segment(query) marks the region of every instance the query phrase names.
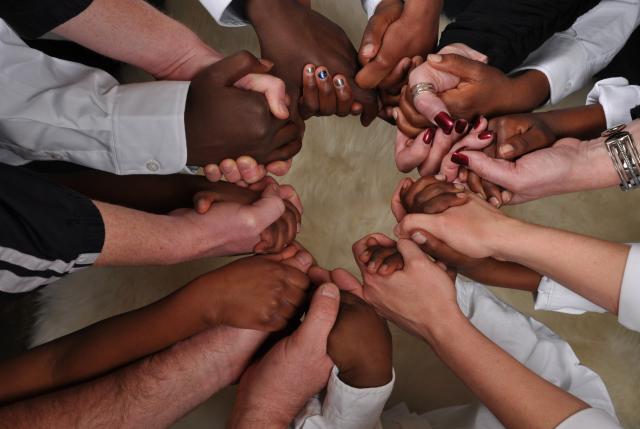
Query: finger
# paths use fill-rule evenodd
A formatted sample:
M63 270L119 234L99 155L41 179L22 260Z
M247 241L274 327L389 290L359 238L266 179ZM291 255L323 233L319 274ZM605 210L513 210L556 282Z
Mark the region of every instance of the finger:
M393 116L397 126L400 131L405 135L411 138L417 137L423 130L423 129L417 127L410 123L406 118L402 110L398 108L394 108L393 112Z
M272 114L279 119L283 120L289 118L289 112L287 100L286 88L284 82L280 79L274 76L266 74L249 74L237 82L235 86L242 89L255 91L264 94Z
M436 132L436 128L428 128L423 131L414 139L407 137L399 129L396 134L395 153L396 165L400 172L408 172L421 165L427 160L431 151L434 138Z
M291 185L282 185L279 190L279 194L282 199L289 202L293 204L299 214L304 213L303 206L301 200L299 196L295 190Z
M452 74L462 79L462 80L471 79L478 75L484 65L481 61L477 61L457 54L431 54L427 56L427 61L434 69Z
M297 138L299 139L294 140L271 151L267 157L265 162L267 165L277 161L285 161L285 164L281 164L285 168L290 167L290 164L287 163L301 150L302 144L302 138Z
M223 176L221 171L218 165L214 164L209 164L205 166L203 170L206 177L210 182L217 182L221 180Z
M274 196L263 196L252 204L241 208L247 211L247 218L251 220L250 227L259 232L264 230L278 220L282 216L285 211L285 205L281 198Z
M337 106L336 110L336 114L341 117L348 116L351 112L353 101L353 97L351 89L346 79L343 75L337 74L333 79L333 83L336 96L336 102Z
M411 58L405 57L399 61L391 71L378 85L379 88L384 90L389 93L397 95L406 84L408 73L412 65Z
M522 134L517 134L506 139L502 142L498 141L498 147L497 151L501 158L506 159L514 159L539 149L547 147L554 143L553 139L550 139L542 130L534 128L529 130Z
M436 184L441 183L438 177L434 176L429 176L418 179L404 194L400 195L405 209L411 208L415 203L416 197L424 190L432 185Z
M303 117L305 119L317 114L319 109L319 102L318 87L316 83L315 72L315 66L312 64L306 64L303 70L302 106L301 105L300 113Z
M309 268L308 274L310 278L312 283L318 285L332 281L331 272L328 270L316 265Z
M414 107L410 88L409 90L405 85L401 92L401 96L399 100L399 106L405 117L409 123L418 128L422 128L423 129L428 127L433 126L432 122L425 117L416 110Z
M263 167L259 166L257 162L252 158L248 156L240 156L236 161L238 169L243 181L249 184L255 183L259 181L264 177L266 172Z
M285 264L285 272L284 276L286 284L292 288L295 288L303 292L309 288L310 284L310 280L304 271L298 269L290 264Z
M306 298L305 290L301 289L297 287L286 287L284 294L284 298L294 309L304 302ZM294 315L292 314L286 318L292 317Z
M354 100L362 105L362 114L360 118L361 124L366 127L366 126L370 125L377 116L379 111L378 98L376 92L371 90L361 88L355 85L355 82L349 78L348 81L354 96Z
M420 176L427 176L441 173L442 169L441 167L444 159L451 149L451 148L456 141L462 136L454 131L448 134L447 134L441 129L437 129L435 132L429 153L426 159L419 167Z
M350 273L342 268L338 268L331 272L331 277L340 290L348 292L366 301L362 284Z
M422 250L436 260L443 262L447 266L456 268L465 260L470 259L466 256L456 251L436 237L428 232L423 230L418 232L426 239L420 246Z
M398 242L398 249L404 261L404 266L409 266L414 264L419 261L426 261L431 262L417 244L411 240L407 239L400 239Z
M270 68L266 65L260 62L257 58L247 51L241 51L237 53L226 57L209 67L216 72L210 74L209 79L211 84L217 86L233 86L239 80L248 74L257 73L264 73L268 72Z
M371 253L371 257L367 265L367 271L370 273L376 273L381 265L383 264L385 259L398 251L395 247L374 247L376 248L370 249Z
M387 14L374 14L369 20L363 34L358 54L358 58L361 65L366 65L377 55L382 43L383 37L388 27L396 18ZM364 88L374 88L377 83L366 73L358 78L358 85Z
M486 200L487 196L484 191L482 184L482 178L473 172L469 172L467 179L467 183L470 190L484 200Z
M406 210L402 201L402 197L406 191L410 188L413 183L412 179L408 178L404 178L399 182L394 191L392 198L391 205L391 209L394 216L398 222L406 215Z
M417 204L417 213L432 214L437 214L445 211L452 207L459 206L466 203L468 200L467 194L463 192L456 193L458 194L450 193L440 195L426 202Z
M307 273L311 268L314 262L313 258L311 254L305 250L299 249L294 255L290 257L283 260L283 263L300 271L300 272ZM292 243L292 244L286 248L295 247L295 243Z
M460 152L466 150L474 150L478 151L492 144L495 138L495 133L492 131L486 130L479 133L473 131L466 136L452 147L447 155L442 161L440 173L445 175L448 181L453 181L458 175L460 166L466 167L468 162L463 155L460 155Z
M336 98L331 76L326 67L321 66L316 69L315 79L318 90L319 106L318 114L321 116L326 116L333 115L336 111Z
M459 153L465 157L465 161L468 165L467 168L483 178L507 190L512 191L517 188L526 186L525 178L518 176L517 161L513 162L505 160L491 158L479 151L465 151Z
M404 266L404 262L402 258L401 254L396 251L393 254L386 258L383 263L378 270L378 275L388 276L392 274L397 271L402 270Z
M232 159L225 159L220 163L220 168L224 176L228 182L233 183L239 182L242 178L237 165L236 161Z
M202 191L195 194L193 198L194 202L194 206L196 210L199 214L203 214L207 212L211 208L212 204L216 201L216 196L211 192L206 191Z
M268 172L277 176L283 176L288 173L292 165L292 158L284 161L274 161L267 164L266 169ZM292 150L296 148L292 148L288 150Z
M416 111L443 130L445 134L449 134L453 131L454 121L450 115L445 104L436 94L429 92L422 92L413 98L413 104Z
M486 180L482 179L482 184L484 192L487 196L487 199L494 207L499 208L503 204L502 199L502 191L499 187L492 183Z
M294 241L297 234L299 230L298 226L299 224L299 214L297 210L291 202L284 200L286 208L283 218L286 223L286 240L285 244L289 245L288 244Z
M441 196L447 194L454 196L457 194L464 193L464 185L457 183L444 183L430 186L417 195L414 202L409 211L413 212L417 209L421 212L428 210L434 213L438 213L435 209L431 208L432 201Z
M327 283L320 286L313 296L309 309L300 327L292 335L293 341L308 345L313 344L325 351L327 339L335 323L339 309L340 299L340 293L338 288L335 284Z

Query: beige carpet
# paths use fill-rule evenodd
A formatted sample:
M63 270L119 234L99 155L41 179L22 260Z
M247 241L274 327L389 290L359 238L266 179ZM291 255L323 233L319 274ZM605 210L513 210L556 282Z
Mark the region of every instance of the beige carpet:
M317 118L309 121L303 152L295 159L293 171L283 180L294 185L300 193L306 209L300 239L314 254L320 263L330 267L342 266L354 270L350 249L352 243L367 233L377 231L390 233L394 223L388 205L393 188L401 176L396 170L393 161L393 127L378 121L369 128L362 128L357 119ZM208 260L168 268L96 269L80 273L44 289L41 293L41 308L32 343L39 343L80 328L99 319L146 304L180 286L200 273L222 264L225 260ZM627 428L640 427L640 370L637 364L640 353L640 336L620 327L610 315L566 316L539 311L535 316L568 340L584 363L599 373L607 383L621 420ZM553 198L509 209L510 213L529 220L617 241L640 241L640 192L624 194L615 189ZM398 380L389 406L404 400L415 412L462 403L470 399L470 392L435 358L426 345L394 328L395 362ZM211 44L226 53L246 48L257 53L257 40L250 29L220 29L195 0L171 0L168 5L171 14L192 28ZM223 428L226 414L233 398L233 389L228 389L206 403L177 424L177 428ZM316 6L345 28L354 42L358 43L365 19L357 0L318 0ZM499 296L526 313L534 313L530 298L525 294L508 291L498 291Z

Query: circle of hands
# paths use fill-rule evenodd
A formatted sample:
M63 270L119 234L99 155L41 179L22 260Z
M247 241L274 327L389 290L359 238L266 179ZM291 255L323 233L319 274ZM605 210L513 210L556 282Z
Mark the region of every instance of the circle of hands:
M419 320L439 320L441 315L459 312L453 280L457 270L472 270L494 256L483 240L491 231L487 226L504 216L497 208L552 194L555 177L560 175L564 159L576 152L578 140L564 139L557 142L552 130L531 114L501 115L510 111L508 93L497 93L508 87L506 75L487 64L487 57L462 44L450 45L424 59L419 55L435 50L438 33L424 32L424 13L413 13L424 3L383 0L368 24L357 52L341 28L300 1L283 12L275 7L270 14L286 13L289 27L254 21L264 60L243 51L214 63L195 77L191 88L208 90L190 90L188 103L196 104L221 95L231 100L251 93L254 99L242 102L229 101L223 110L214 114L241 124L252 123L240 152L228 149L222 161L205 162L204 173L211 182L223 179L236 185L217 193L203 192L194 197L199 216L223 211L233 224L224 228L237 236L211 254L252 253L263 254L229 264L222 270L239 272L263 283L264 305L256 306L257 298L246 299L246 307L222 316L216 322L242 330L250 341L242 356L246 362L270 332L284 332L266 354L242 373L234 418L250 418L253 409L289 423L307 400L325 386L334 363L342 374L356 374L363 362L383 367L389 363L371 361L371 356L384 355L367 350L364 357L356 358L358 351L340 352L339 336L352 334L335 322L354 314L364 314L371 321L389 319L410 332L420 331ZM420 180L402 179L394 192L391 209L398 222L395 232L399 241L380 234L370 234L353 245L353 254L362 276L361 282L343 268L329 271L317 266L309 253L294 240L301 227L302 203L291 186L281 186L266 174L283 175L289 171L293 156L301 149L305 120L313 116L358 115L365 127L377 116L397 126L394 161L401 172L419 171ZM225 135L212 143L210 134L195 128L188 141L207 141L188 155L202 164L212 146L224 147ZM412 86L424 82L432 85L433 91L413 95ZM429 289L429 301L413 305L421 287ZM257 314L250 324L234 318L245 313ZM549 179L544 181L529 172L544 168ZM453 234L445 225L464 225L464 233ZM190 116L187 108L186 124L205 120ZM300 306L309 309L300 326ZM296 49L285 49L292 39L297 41ZM312 303L303 305L313 289ZM390 348L390 340L377 342Z

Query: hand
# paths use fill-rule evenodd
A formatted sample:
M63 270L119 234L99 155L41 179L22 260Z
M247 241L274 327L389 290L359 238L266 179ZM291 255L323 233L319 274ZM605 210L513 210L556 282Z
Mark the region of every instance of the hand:
M458 183L446 183L444 176L430 176L421 178L415 182L409 178L402 179L397 186L392 198L391 209L398 223L409 213L415 213L434 214L443 212L449 208L467 203L467 195L464 191L465 189L463 185Z
M382 234L370 234L366 241L366 249L360 253L358 257L360 262L365 266L367 271L373 274L378 274L384 276L390 275L404 267L404 262L401 255L397 250L396 243Z
M364 32L358 56L360 63L363 67L356 76L356 83L363 88L374 88L390 76L400 61L405 57L424 56L433 51L437 42L439 29L439 19L443 1L426 2L418 0L409 0L404 2L400 0L382 0L378 5Z
M354 78L358 67L356 51L343 30L324 16L293 0L266 1L262 0L247 0L246 5L246 12L258 35L262 56L274 62L273 73L284 80L293 99L296 99L303 85L300 72L306 64L322 64L334 75L340 74L345 76L352 90L355 101L362 105L362 113L361 120L364 126L370 124L375 118L378 112L377 97L373 91L362 89L355 85Z
M227 182L245 187L251 184L259 181L266 177L267 172L277 176L283 176L288 173L292 165L292 159L284 161L275 161L271 162L266 165L258 164L256 160L247 156L242 156L235 160L231 159L225 159L219 164L209 164L204 167L203 171L207 179L212 182L216 182L220 181L224 178Z
M533 113L527 113L523 114L516 114L498 117L490 120L488 128L496 133L497 137L497 157L504 159L514 159L538 149L549 147L558 140L556 136L540 115Z
M290 121L286 122L271 115L266 99L262 94L235 88L234 83L244 76L251 73L266 73L270 67L260 62L248 52L241 52L224 59L207 68L195 77L190 86L185 109L185 126L187 142L187 164L200 166L212 163L216 164L227 158L234 159L246 154L261 163L267 163L279 160L288 160L300 150L303 130Z
M366 237L353 245L353 252L363 277L362 285L347 271L340 269L334 271L331 276L340 288L360 297L374 307L379 314L395 323L405 330L419 336L430 338L435 330L446 323L455 314L461 314L456 299L456 292L452 280L444 270L429 259L416 244L409 240L400 240L397 245L398 249L404 261L403 271L398 271L389 276L382 276L368 272L360 261L359 255L367 248Z
M317 67L312 64L308 64L304 67L302 80L303 84L299 110L301 117L305 120L313 116L326 116L335 115L343 117L350 114L357 115L362 114L362 104L353 101L353 92L349 83L345 76L341 74L332 77L330 72L326 67L322 66Z
M528 112L539 106L548 98L549 90L549 84L545 75L537 70L529 70L516 77L509 77L499 70L480 61L475 61L460 55L450 54L428 56L426 64L436 70L459 77L460 81L456 86L437 95L447 107L452 115L456 117L469 119L479 115L492 116L520 112Z
M327 352L327 340L337 317L340 301L339 291L334 284L324 284L319 287L314 296L309 309L300 327L290 336L278 342L261 360L254 364L244 373L237 391L236 399L227 428L261 427L287 427L309 399L326 385L333 363Z

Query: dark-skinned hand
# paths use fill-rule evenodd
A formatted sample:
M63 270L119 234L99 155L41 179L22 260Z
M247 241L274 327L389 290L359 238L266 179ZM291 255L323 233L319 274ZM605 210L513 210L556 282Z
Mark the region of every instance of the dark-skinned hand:
M300 150L303 130L292 121L279 119L271 114L266 98L263 94L234 87L234 83L247 74L268 72L271 66L261 62L245 50L226 58L206 68L195 77L191 83L187 98L185 112L185 125L187 144L187 164L202 166L209 164L218 164L226 159L235 159L243 155L250 156L261 164L290 159Z
M488 127L495 132L497 136L496 146L496 154L498 158L507 159L511 160L539 149L553 145L558 139L546 122L539 115L532 113L524 113L497 117L490 120Z
M246 12L258 35L262 56L274 62L273 73L284 80L292 99L298 99L302 86L302 76L300 72L306 64L324 65L332 75L342 74L346 77L353 92L354 100L362 105L361 123L366 126L374 120L378 112L378 101L374 91L362 89L355 85L354 78L358 69L357 53L344 31L329 19L294 0L246 0ZM291 108L292 118L300 115Z

